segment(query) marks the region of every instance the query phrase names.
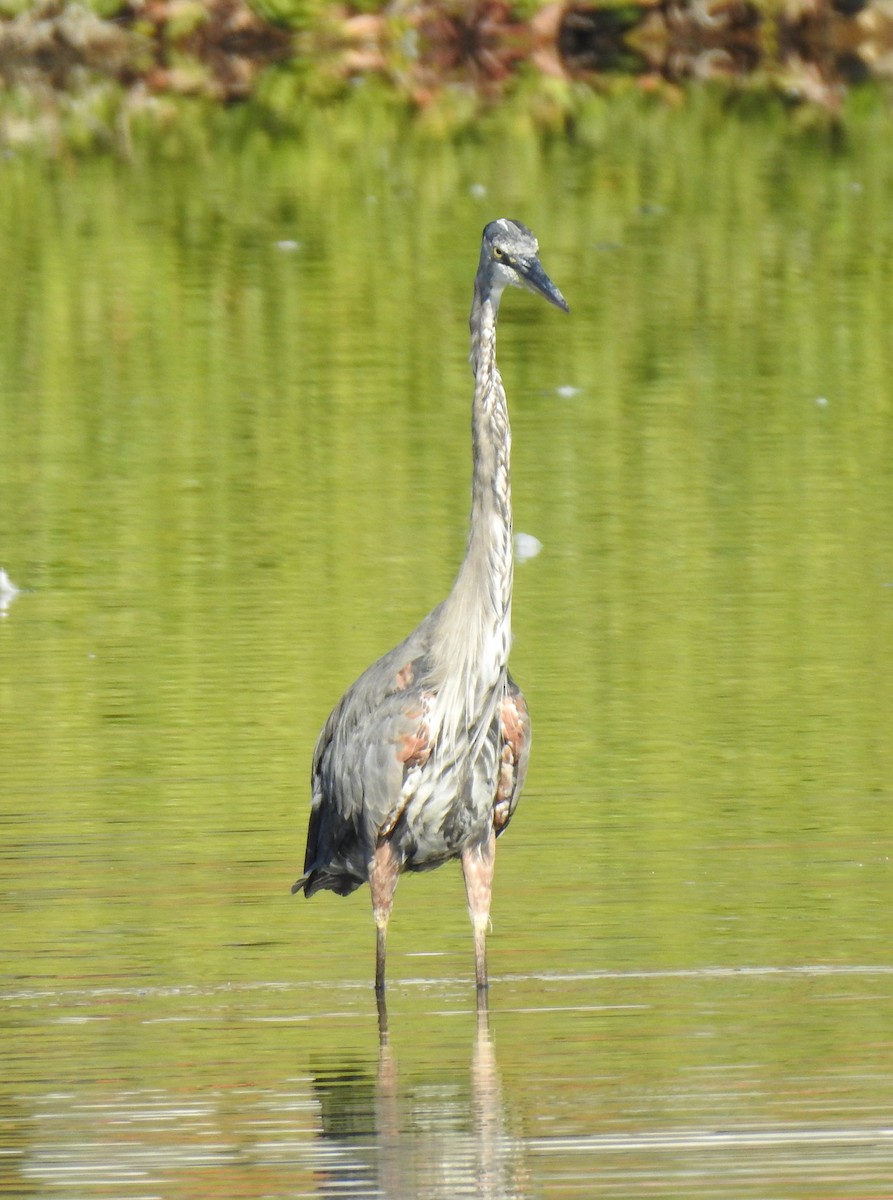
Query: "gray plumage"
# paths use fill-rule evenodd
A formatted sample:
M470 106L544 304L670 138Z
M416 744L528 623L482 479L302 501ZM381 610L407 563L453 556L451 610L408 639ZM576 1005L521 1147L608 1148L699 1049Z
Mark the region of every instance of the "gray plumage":
M324 888L345 896L369 880L377 929L376 990L383 994L386 928L399 873L430 869L453 857L461 859L475 938L476 979L479 990L487 987L485 947L496 837L508 826L522 788L529 754L530 728L526 702L508 671L513 568L510 478L510 431L504 387L495 360L496 323L501 294L508 285L528 288L567 312L566 301L538 263L536 237L521 223L499 218L484 229L470 318L471 360L475 383L472 413L473 472L471 520L466 552L450 595L399 645L370 666L343 696L321 731L313 757L311 811L303 873L291 890L310 896Z

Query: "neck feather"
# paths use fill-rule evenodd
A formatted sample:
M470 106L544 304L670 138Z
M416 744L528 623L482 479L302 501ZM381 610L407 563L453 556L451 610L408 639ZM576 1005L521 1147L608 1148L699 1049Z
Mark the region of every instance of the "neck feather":
M471 360L475 381L472 416L473 469L471 522L465 557L448 600L443 606L437 657L437 673L443 681L452 678L459 694L454 700L468 718L483 710L504 678L509 650L513 572L510 461L511 436L504 388L496 363L496 321L499 296L482 295L476 287L471 317Z

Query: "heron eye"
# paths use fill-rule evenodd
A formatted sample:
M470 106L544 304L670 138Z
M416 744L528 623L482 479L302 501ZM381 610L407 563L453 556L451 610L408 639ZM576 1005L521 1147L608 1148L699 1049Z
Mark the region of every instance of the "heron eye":
M494 257L501 260L504 256L504 252L500 246L494 246L493 251Z

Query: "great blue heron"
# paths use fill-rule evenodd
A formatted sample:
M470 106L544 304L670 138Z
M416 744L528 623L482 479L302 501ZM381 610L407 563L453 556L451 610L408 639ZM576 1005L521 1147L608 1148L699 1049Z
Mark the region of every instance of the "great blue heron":
M460 857L474 935L476 978L479 997L487 986L486 946L496 841L512 817L526 774L530 734L527 704L508 671L513 568L509 425L505 393L495 357L497 311L507 285L528 288L567 312L568 304L539 264L537 239L522 223L502 218L489 223L484 231L470 317L471 361L475 382L472 415L473 473L470 528L465 556L450 594L405 640L369 667L347 691L328 718L316 744L312 767L312 801L303 874L291 890L310 896L324 888L345 896L369 880L376 928L376 993L384 996L387 925L400 872L431 869L452 858Z

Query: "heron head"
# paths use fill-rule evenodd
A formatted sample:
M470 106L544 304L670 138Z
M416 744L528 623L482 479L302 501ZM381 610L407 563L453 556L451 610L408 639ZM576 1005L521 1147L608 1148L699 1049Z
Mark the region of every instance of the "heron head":
M497 303L506 286L521 287L543 296L550 302L564 311L569 311L569 307L561 293L542 268L538 258L538 242L532 232L520 222L501 217L489 223L484 230L477 282L483 295L488 295Z

